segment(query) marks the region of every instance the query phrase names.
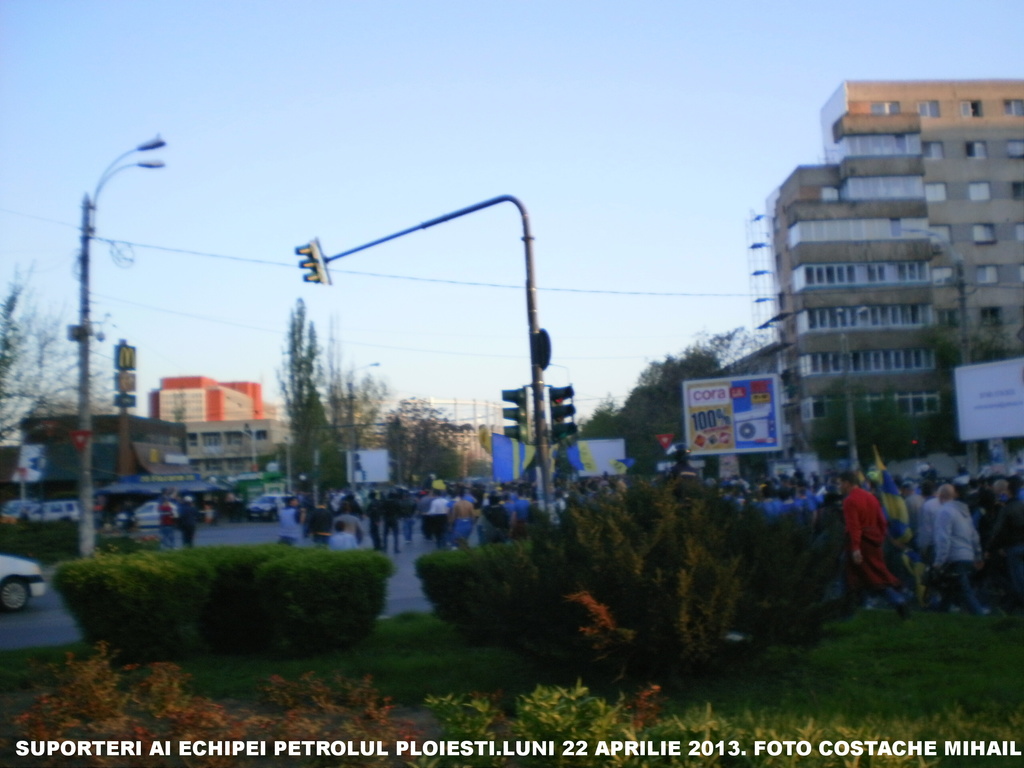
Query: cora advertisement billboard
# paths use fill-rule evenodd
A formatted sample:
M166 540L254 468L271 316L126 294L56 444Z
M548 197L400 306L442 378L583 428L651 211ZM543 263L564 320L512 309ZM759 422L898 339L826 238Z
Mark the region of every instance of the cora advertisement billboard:
M683 418L687 449L694 455L710 455L777 451L782 450L782 426L780 408L780 384L778 376L769 374L761 376L684 381L682 386Z

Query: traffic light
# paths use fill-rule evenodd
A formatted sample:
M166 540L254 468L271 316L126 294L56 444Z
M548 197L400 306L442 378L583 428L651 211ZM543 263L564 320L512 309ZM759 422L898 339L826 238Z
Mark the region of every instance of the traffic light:
M549 393L551 417L552 421L552 442L558 442L571 437L577 433L577 426L573 419L576 412L575 406L570 402L574 395L574 390L571 384L565 387L551 387Z
M316 282L328 285L332 284L330 278L318 239L315 238L307 244L295 248L296 254L302 257L299 264L300 268L309 270L308 274L302 275L305 282Z
M504 425L504 431L505 435L524 443L529 442L530 438L528 411L528 386L515 389L502 390L502 401L514 403L515 407L503 408L503 418L515 422L515 425Z

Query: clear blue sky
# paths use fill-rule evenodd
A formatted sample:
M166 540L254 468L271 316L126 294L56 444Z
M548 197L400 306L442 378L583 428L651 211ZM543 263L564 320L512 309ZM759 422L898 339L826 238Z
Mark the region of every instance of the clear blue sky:
M167 141L161 170L128 169L109 182L98 201L98 236L134 242L132 267L117 266L104 243L93 247L94 319L109 317L96 367L110 366L111 342L123 337L138 348L140 395L170 375L261 381L274 401L288 314L302 296L324 342L335 326L347 367L381 363L376 370L398 396L496 400L500 390L529 382L523 255L517 211L506 204L334 262L332 287L303 284L293 248L317 235L330 255L500 194L517 195L529 209L535 242L540 321L554 339L550 384L574 383L584 411L610 393L621 401L647 363L681 351L698 335L751 325L746 221L796 166L820 161L819 109L844 80L1012 78L1024 72L1024 13L1010 0L825 3L565 2L370 2L311 0L2 0L0 11L0 283L5 289L17 269L29 273L38 302L77 316L76 256L81 203L111 159L158 133ZM689 295L618 295L609 291Z

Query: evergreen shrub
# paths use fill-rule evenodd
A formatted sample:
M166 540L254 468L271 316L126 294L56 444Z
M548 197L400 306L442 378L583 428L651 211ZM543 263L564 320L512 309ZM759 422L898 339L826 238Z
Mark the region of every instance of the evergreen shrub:
M370 634L385 605L387 581L394 571L393 562L383 553L365 550L339 552L305 548L296 552L302 556L268 559L255 570L255 580L264 609L271 620L269 627L273 648L287 655L299 656L349 647Z
M385 605L387 580L394 568L387 556L371 551L335 552L317 549L285 547L276 544L247 547L213 547L124 555L99 554L94 558L68 562L58 569L54 582L88 642L107 642L125 661L143 662L179 659L206 648L221 653L248 653L272 649L296 656L347 647L369 635Z
M118 651L124 660L132 662L183 658L202 647L196 620L207 600L214 571L197 559L187 562L159 553L139 553L130 555L98 555L93 558L66 562L55 573L54 583L89 643L105 641Z
M223 546L176 550L172 556L184 560L198 559L214 570L208 598L198 618L199 631L211 650L218 653L249 653L267 650L270 646L272 635L269 629L274 620L274 612L263 596L256 580L256 572L261 565L272 560L303 554L303 549L272 544L254 546Z
M32 558L48 564L76 557L79 551L78 524L72 521L60 520L49 522L27 521L19 520L15 522L0 524L0 552Z
M417 561L418 572L440 617L454 624L469 639L505 643L558 663L598 663L629 674L688 674L706 668L727 655L727 635L738 630L751 636L744 649L816 639L826 615L825 588L836 570L836 542L812 542L809 532L787 522L766 522L758 511L739 511L713 493L694 488L683 494L673 487L639 484L622 494L571 504L558 528L542 523L533 525L528 544L514 543L488 546L466 552L431 554Z

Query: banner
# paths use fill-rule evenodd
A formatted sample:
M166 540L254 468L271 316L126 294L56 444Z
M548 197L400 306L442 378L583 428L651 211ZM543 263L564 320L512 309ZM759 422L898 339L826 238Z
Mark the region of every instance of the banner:
M11 479L12 482L39 482L42 478L43 472L46 466L45 451L45 446L41 444L23 444L20 448L18 465Z
M502 434L492 433L491 437L492 457L492 471L493 479L497 482L512 482L520 477L533 460L536 450L535 446L524 444Z
M783 449L780 405L780 384L778 376L766 374L758 377L683 381L682 392L686 446L692 455L708 455L778 451Z

